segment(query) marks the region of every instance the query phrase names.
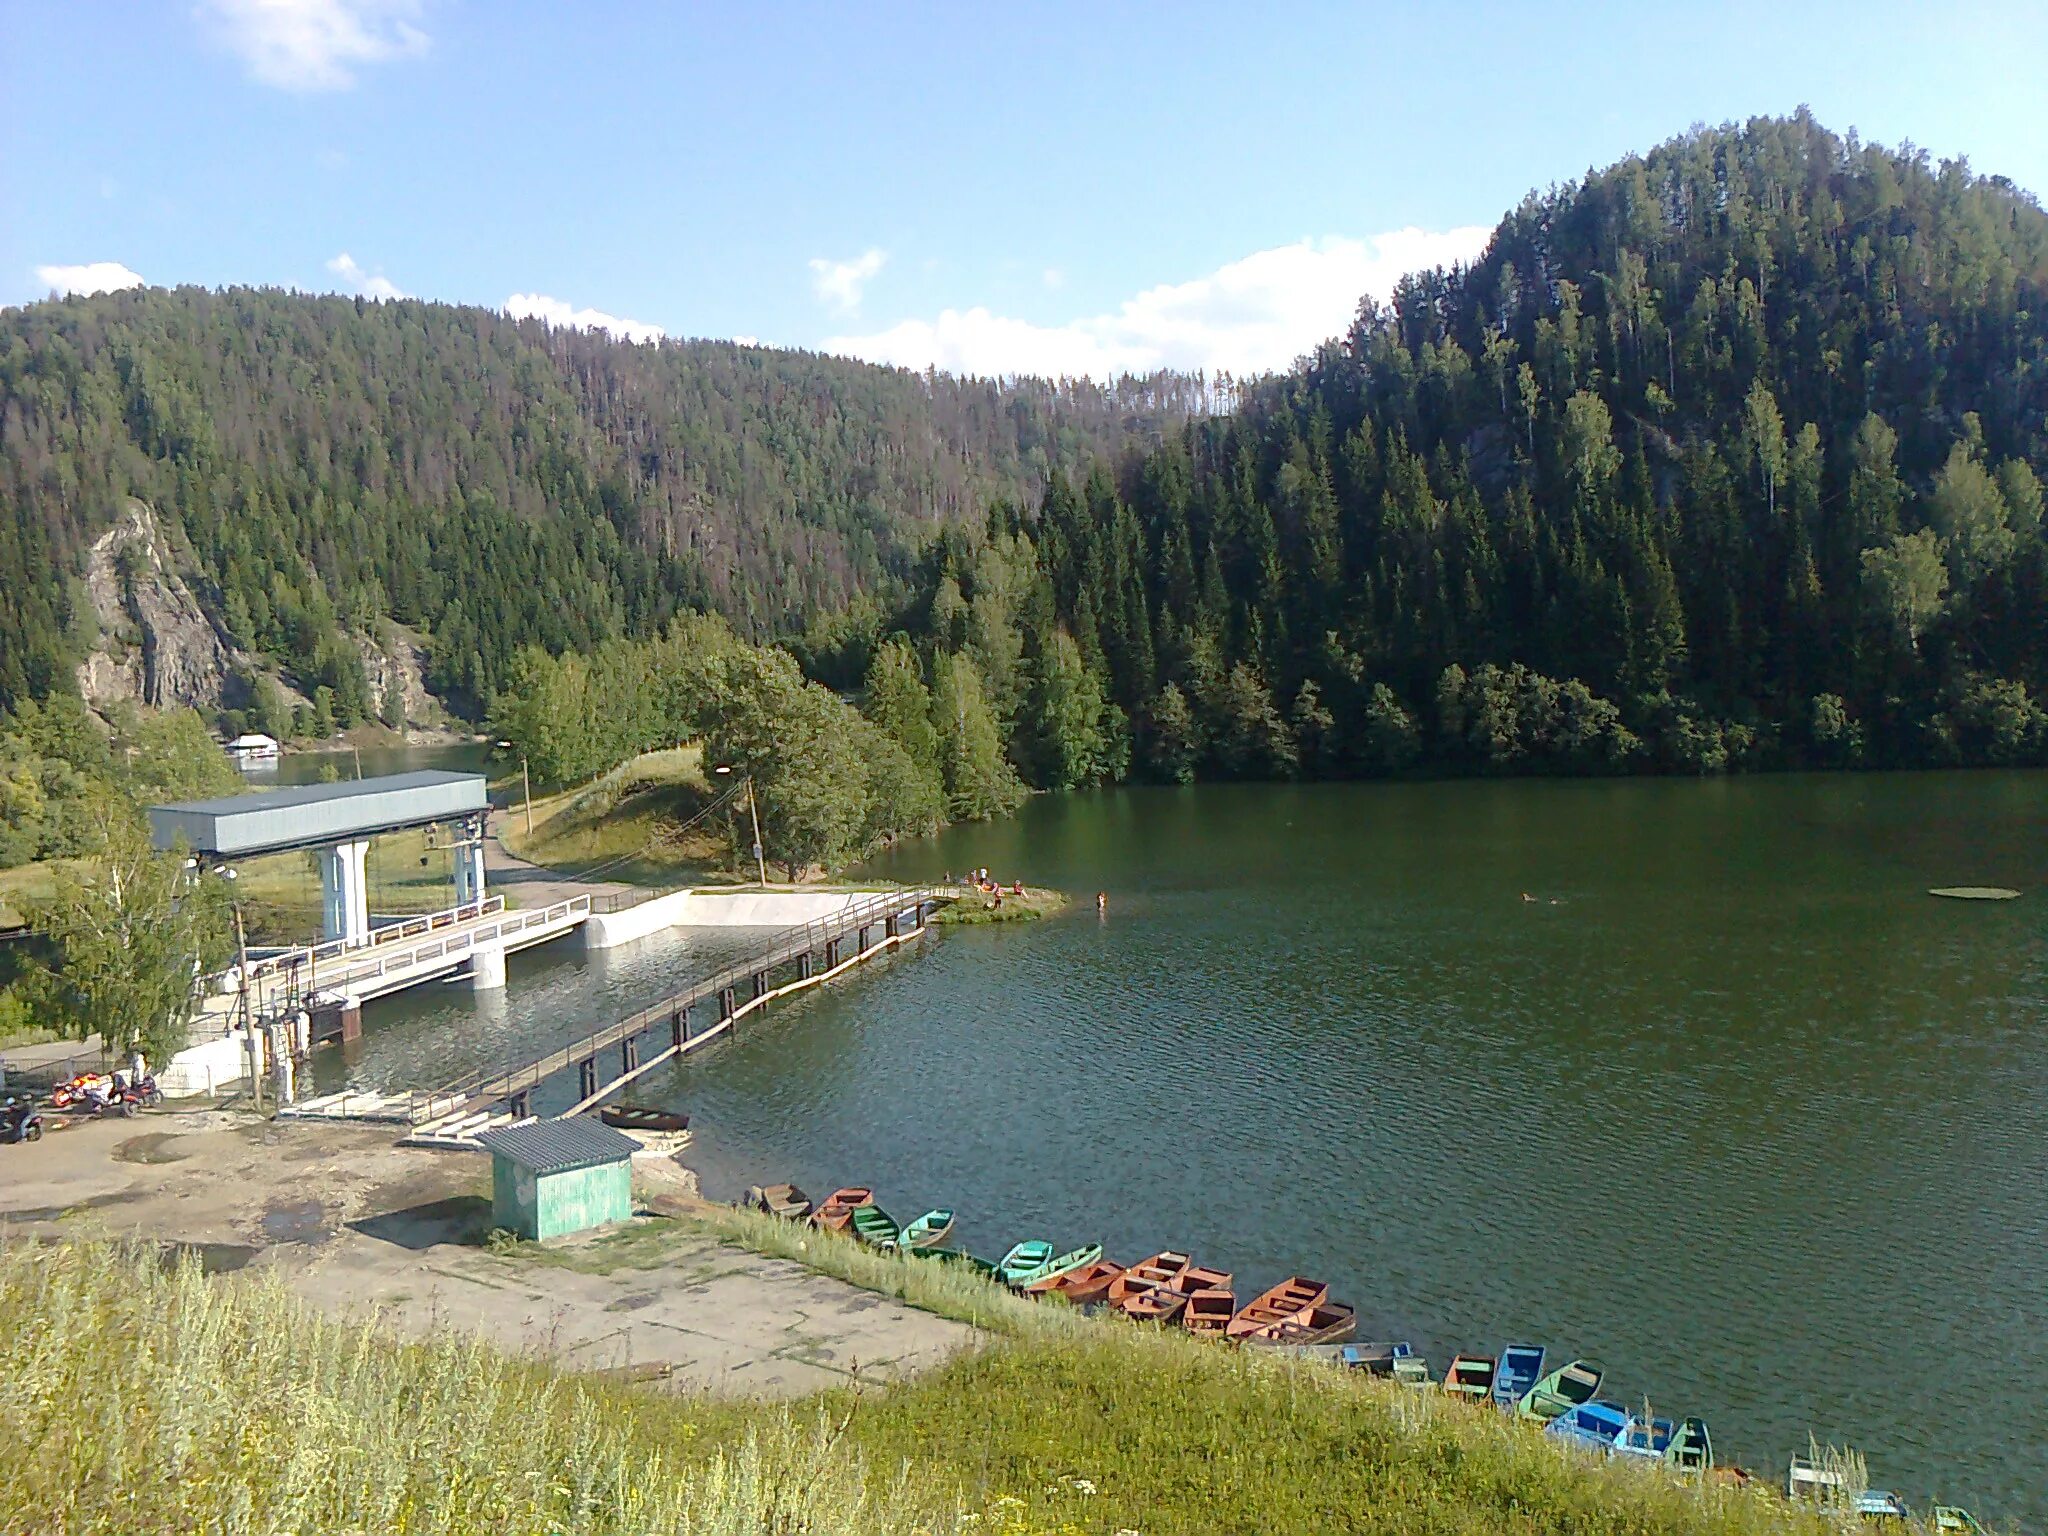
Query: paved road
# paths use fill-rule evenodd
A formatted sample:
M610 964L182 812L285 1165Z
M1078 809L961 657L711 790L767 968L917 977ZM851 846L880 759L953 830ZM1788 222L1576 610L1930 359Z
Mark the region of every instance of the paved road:
M501 835L513 811L501 808L492 810L487 818L484 848L487 893L503 894L523 908L541 907L579 895L596 896L634 889L624 882L592 881L540 866L513 854L505 845Z

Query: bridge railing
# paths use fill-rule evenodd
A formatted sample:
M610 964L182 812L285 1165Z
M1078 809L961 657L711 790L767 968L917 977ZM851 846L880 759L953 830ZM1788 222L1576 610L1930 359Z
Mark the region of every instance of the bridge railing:
M935 885L900 889L849 901L847 906L828 915L778 932L766 949L731 964L710 977L605 1026L593 1030L538 1059L515 1067L478 1070L439 1090L416 1096L414 1120L437 1117L469 1102L487 1089L492 1100L530 1091L559 1071L604 1049L667 1022L679 1010L738 986L755 974L789 962L838 937L908 911L957 898L957 887Z
M280 951L249 962L248 973L252 982L369 949L376 949L422 934L504 911L503 897L490 898L430 913L411 916L375 929L361 941L337 939L313 946L304 946ZM238 971L232 969L222 974L231 986L239 981Z

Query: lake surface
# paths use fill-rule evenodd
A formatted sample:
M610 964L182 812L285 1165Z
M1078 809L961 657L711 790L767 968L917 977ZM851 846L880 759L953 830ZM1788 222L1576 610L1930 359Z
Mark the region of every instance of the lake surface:
M2048 944L2048 774L1985 773L1736 780L1196 788L1040 798L1011 823L959 829L881 862L875 873L910 880L981 865L1076 893L1073 913L1039 925L964 930L785 1009L635 1092L691 1109L709 1193L787 1177L813 1191L867 1182L900 1217L943 1203L961 1210L961 1240L987 1254L1026 1236L1101 1242L1124 1261L1171 1245L1236 1272L1241 1294L1293 1272L1323 1276L1360 1308L1362 1337L1411 1337L1440 1370L1454 1350L1526 1339L1606 1362L1610 1397L1710 1419L1722 1455L1775 1471L1813 1435L1866 1452L1875 1484L2013 1519L2048 1516ZM482 1004L455 990L370 1006L363 1052L320 1071L395 1084L442 1065L441 1078L650 1000L745 940L726 933L714 947L670 939L620 955L517 956L507 997ZM2009 884L2029 894L2009 904L1938 901L1927 886Z

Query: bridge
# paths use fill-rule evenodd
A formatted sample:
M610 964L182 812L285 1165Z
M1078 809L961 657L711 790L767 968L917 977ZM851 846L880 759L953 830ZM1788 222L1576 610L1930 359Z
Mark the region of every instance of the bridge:
M577 1073L576 1098L567 1114L582 1113L657 1067L735 1031L740 1020L780 998L826 982L871 959L922 937L930 913L959 896L955 887L933 886L887 892L861 899L825 917L778 933L756 953L643 1009L591 1031L531 1061L479 1071L438 1089L382 1093L348 1091L305 1100L279 1111L291 1117L368 1120L405 1125L415 1145L470 1146L477 1132L531 1117L536 1091L547 1081L574 1068ZM607 1072L600 1061L616 1051L616 1070Z

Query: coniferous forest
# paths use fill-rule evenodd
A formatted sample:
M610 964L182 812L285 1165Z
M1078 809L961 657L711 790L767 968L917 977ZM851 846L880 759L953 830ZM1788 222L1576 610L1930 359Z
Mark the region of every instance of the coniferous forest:
M721 613L744 640L781 640L813 681L848 696L939 781L954 815L1001 809L1014 783L1447 772L1611 772L2043 761L2048 754L2048 554L2041 477L2048 464L2048 217L2029 193L1956 164L1834 136L1804 114L1686 136L1522 202L1471 269L1416 274L1288 373L1236 389L1221 412L1199 379L995 385L711 342L638 347L464 309L251 292L147 291L33 306L0 316L0 699L64 690L76 636L67 572L118 496L135 493L175 518L229 630L304 685L347 663L335 634L391 616L429 635L435 686L459 705L538 726L542 693L579 708L546 656L633 647L693 608ZM577 772L632 748L631 733L578 728ZM971 751L978 789L962 790L951 764Z

